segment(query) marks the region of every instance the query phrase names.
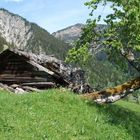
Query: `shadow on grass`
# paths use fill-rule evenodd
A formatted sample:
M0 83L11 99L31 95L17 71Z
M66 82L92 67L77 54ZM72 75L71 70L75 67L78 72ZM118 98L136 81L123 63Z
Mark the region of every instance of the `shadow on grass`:
M104 105L100 105L90 102L87 104L91 106L96 106L96 107L101 115L102 113L104 117L106 123L110 123L112 125L118 125L119 128L120 126L126 130L133 138L135 140L140 140L140 116L139 114L128 109L126 109L120 106L114 104Z

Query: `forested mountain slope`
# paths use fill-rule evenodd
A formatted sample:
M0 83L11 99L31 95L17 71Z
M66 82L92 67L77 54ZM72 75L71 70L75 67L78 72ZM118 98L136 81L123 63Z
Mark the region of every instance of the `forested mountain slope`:
M64 59L66 53L70 47L70 46L62 41L57 39L44 29L38 26L37 24L31 23L25 19L18 15L11 13L8 11L4 9L0 9L0 36L2 39L0 40L6 40L3 42L6 42L16 48L21 49L19 50L30 51L39 54L53 54L57 56L59 58ZM0 49L1 51L3 48L3 44L1 44Z

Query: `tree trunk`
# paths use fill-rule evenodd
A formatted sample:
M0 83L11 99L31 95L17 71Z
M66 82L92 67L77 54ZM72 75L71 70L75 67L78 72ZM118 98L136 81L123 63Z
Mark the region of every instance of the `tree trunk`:
M112 88L108 88L104 90L91 93L86 93L88 94L81 95L81 97L86 99L93 100L98 103L100 104L105 103L112 103L126 96L131 93L140 88L140 77L139 77L137 78L136 78L127 82Z
M128 62L131 66L139 72L140 72L140 64L138 60L136 60L136 58L133 52L129 50L130 51L125 51L122 49L120 53L121 53L121 54Z

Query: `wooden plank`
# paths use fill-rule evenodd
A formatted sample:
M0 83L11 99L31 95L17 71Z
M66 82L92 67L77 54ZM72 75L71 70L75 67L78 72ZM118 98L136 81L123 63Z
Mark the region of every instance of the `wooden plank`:
M37 63L36 63L33 61L29 61L30 65L31 63L32 65L37 67L39 69L37 70L43 71L51 75L55 75L55 73L46 68L42 66Z
M24 86L28 86L40 88L51 88L56 87L56 84L52 82L34 82L30 83L24 83L20 85Z

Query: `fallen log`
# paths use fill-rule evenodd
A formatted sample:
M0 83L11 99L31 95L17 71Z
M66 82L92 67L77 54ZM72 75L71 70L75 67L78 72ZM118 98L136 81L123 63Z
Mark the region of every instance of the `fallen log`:
M112 103L122 98L123 98L129 94L140 88L140 77L139 77L137 78L136 78L127 82L126 82L121 85L115 86L117 87L110 88L104 89L106 90L98 91L94 92L85 94L84 95L80 95L82 98L92 100L100 104L105 103Z
M28 86L38 88L55 88L56 86L56 84L52 82L33 82L31 83L22 83L21 86Z
M22 86L22 89L28 92L40 92L40 90L39 89L27 86Z

